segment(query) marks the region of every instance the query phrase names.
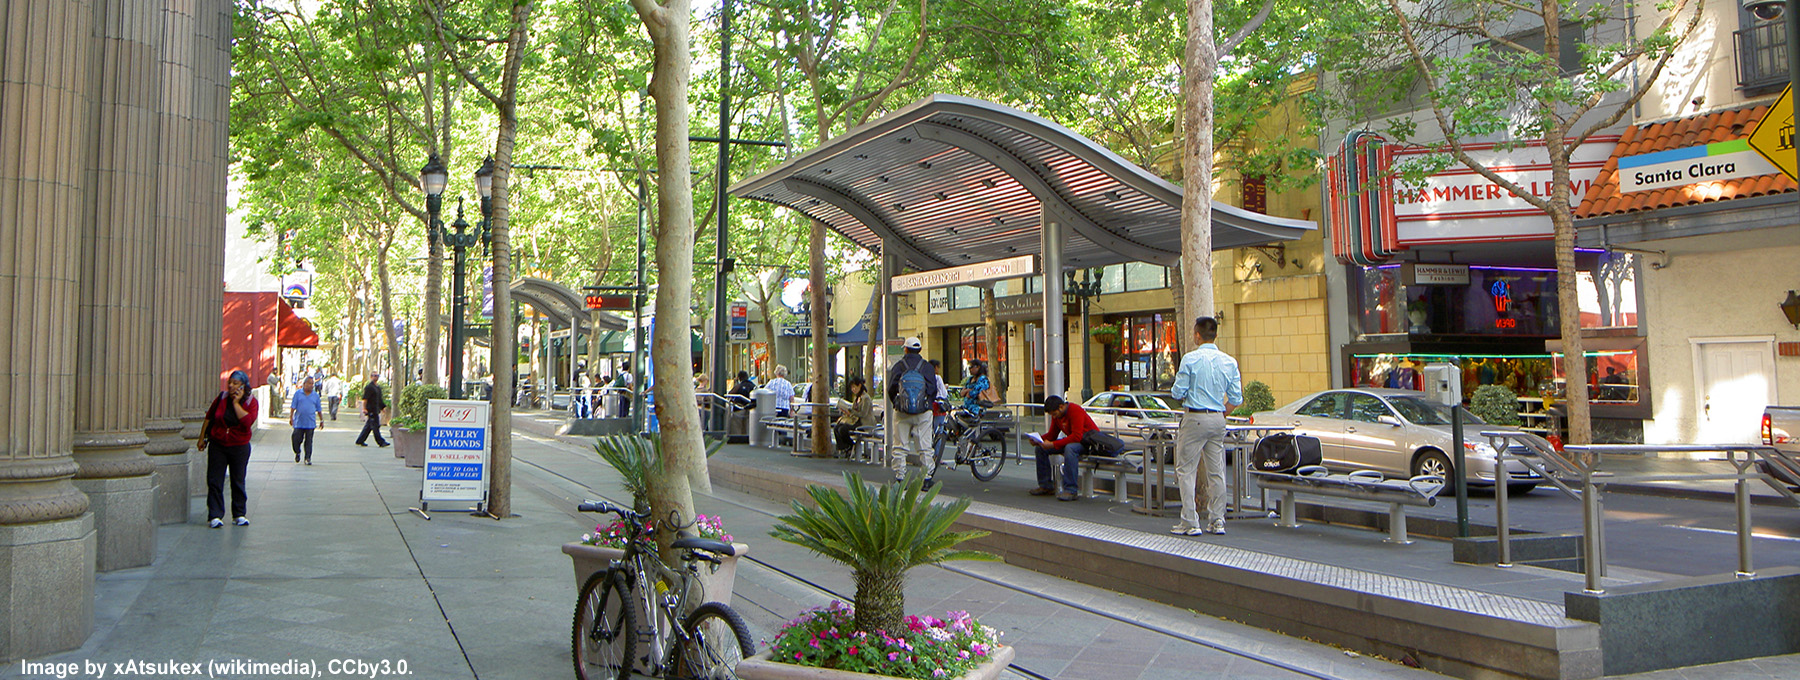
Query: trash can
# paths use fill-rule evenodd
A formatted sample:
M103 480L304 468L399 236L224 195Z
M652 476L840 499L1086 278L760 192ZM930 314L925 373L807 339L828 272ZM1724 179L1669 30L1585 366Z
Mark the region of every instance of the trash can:
M751 396L752 404L747 417L747 432L750 445L758 446L770 446L765 442L766 436L762 423L762 418L774 415L776 398L774 392L765 388L760 388L753 391Z

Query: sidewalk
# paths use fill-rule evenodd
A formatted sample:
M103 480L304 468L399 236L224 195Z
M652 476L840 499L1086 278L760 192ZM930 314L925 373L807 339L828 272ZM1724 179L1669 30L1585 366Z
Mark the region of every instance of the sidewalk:
M577 446L526 436L516 438L514 518L499 522L435 508L430 522L408 511L416 502L420 471L406 468L386 448L355 448L349 422L320 430L312 467L292 463L284 424L260 433L250 469L250 526L207 529L202 509L191 523L160 527L158 558L149 567L102 574L96 586L96 630L81 649L30 662L85 663L304 662L331 676L337 660L362 677L382 667L423 678L569 678L569 621L576 588L568 560L557 549L597 521L572 510L583 497L624 498L612 473ZM1043 677L1080 678L1426 678L1431 674L997 564L964 562L957 570L916 569L908 586L909 610L928 613L962 608L1007 632L1006 642L1020 647L1020 665ZM754 561L740 570L735 604L759 641L767 641L781 623L806 607L821 605L853 589L844 569L765 536L779 505L727 492L699 499L703 512L725 514L730 531L751 544ZM1278 656L1306 674L1257 662L1240 652ZM0 667L0 678L54 676L22 674L23 662ZM214 677L271 677L267 674L224 672ZM1149 632L1144 621L1177 635Z
M287 428L280 424L259 434L250 470L250 526L207 529L200 497L191 523L158 528L158 559L149 567L102 574L96 586L96 629L82 649L30 662L223 662L234 659L312 663L319 673L368 676L382 666L422 678L569 678L569 619L576 588L568 561L557 549L598 521L574 512L576 502L592 497L624 498L615 476L581 442L521 434L515 438L514 517L501 522L436 508L429 522L407 510L416 505L420 471L406 468L387 449L353 446L356 422L339 420L319 432L314 466L295 465L287 449ZM1020 648L1015 677L1149 679L1210 678L1432 678L1430 673L997 563L957 563L912 571L907 590L910 612L966 610L1006 632L1005 641ZM729 531L753 547L738 576L734 604L763 643L796 612L853 591L843 568L766 535L782 505L722 489L697 499L703 513L725 515ZM1800 677L1800 657L1784 657L1648 675L1652 677ZM0 678L53 676L22 674L22 662L0 667ZM271 677L267 674L226 672L215 677Z

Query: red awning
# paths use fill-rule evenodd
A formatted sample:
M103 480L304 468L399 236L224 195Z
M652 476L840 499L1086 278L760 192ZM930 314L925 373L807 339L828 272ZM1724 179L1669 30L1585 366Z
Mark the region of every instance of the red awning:
M319 343L318 334L306 320L301 318L285 300L276 298L279 309L277 343L280 348L316 348Z

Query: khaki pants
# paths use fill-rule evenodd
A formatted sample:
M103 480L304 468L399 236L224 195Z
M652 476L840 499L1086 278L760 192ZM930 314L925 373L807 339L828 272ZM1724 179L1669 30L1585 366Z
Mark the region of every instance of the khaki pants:
M1225 467L1223 450L1226 431L1226 421L1223 413L1199 413L1188 411L1182 415L1177 444L1177 480L1182 498L1181 520L1189 526L1204 528L1211 522L1224 520L1228 492L1224 475ZM1203 522L1196 501L1197 474L1203 461L1205 466L1204 489L1200 500L1207 504Z
M895 410L895 426L893 436L894 448L891 453L890 466L897 480L906 478L908 449L919 457L921 466L928 476L937 469L933 445L933 414L929 411L919 414L908 414Z

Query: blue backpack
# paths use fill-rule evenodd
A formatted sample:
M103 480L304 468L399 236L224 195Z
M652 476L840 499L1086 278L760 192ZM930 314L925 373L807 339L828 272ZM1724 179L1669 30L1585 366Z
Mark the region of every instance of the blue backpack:
M898 381L898 396L896 407L903 412L914 415L928 412L935 393L923 371L929 364L922 360L914 362L900 374Z

